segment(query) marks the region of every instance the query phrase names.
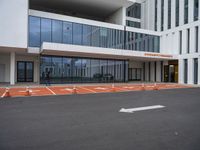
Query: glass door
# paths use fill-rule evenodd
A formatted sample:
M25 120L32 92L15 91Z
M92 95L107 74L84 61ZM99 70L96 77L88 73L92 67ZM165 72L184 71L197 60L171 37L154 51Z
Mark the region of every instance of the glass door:
M17 63L17 82L33 82L33 62L29 62L19 61Z

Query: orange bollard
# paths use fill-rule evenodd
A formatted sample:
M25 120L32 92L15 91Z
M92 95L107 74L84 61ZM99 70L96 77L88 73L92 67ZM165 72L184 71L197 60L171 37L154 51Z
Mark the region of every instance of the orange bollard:
M72 92L72 94L77 94L77 90L75 86L74 85Z
M116 90L114 84L112 84L112 92L116 92Z
M2 97L11 97L10 93L9 88L6 88L5 95Z
M26 89L25 96L31 96L31 94L28 86Z
M154 90L159 90L157 84L155 82L153 89Z
M141 91L145 91L145 86L143 82L141 89Z

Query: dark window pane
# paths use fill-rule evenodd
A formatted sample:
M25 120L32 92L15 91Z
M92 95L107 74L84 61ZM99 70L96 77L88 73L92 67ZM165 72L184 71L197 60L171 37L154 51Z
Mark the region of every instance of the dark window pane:
M100 39L99 40L100 37L100 30L99 32L100 28L98 27L94 27L93 25L92 30L92 44L91 42L92 46L99 47L100 43L99 45Z
M83 45L90 46L91 44L91 37L92 27L88 25L83 25Z

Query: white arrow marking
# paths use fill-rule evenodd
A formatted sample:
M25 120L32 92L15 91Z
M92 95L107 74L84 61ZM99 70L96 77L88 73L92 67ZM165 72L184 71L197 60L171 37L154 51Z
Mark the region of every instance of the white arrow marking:
M133 113L137 111L149 110L154 109L158 109L163 108L166 106L159 105L155 105L153 106L148 106L144 107L132 108L127 109L123 108L120 109L119 112L128 113Z

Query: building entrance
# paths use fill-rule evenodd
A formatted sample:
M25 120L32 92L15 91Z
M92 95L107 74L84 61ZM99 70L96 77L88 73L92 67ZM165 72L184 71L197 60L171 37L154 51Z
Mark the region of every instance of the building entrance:
M177 83L178 81L178 61L169 61L168 65L165 65L164 68L164 82L173 82Z

